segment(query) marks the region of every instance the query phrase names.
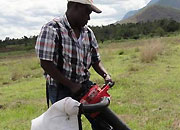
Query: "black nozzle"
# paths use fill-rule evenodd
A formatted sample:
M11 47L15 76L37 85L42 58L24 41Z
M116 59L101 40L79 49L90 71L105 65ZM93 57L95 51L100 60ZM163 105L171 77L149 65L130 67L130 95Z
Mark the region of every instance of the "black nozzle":
M81 104L80 107L80 112L83 113L91 113L98 112L109 106L110 102L110 99L107 97L103 97L101 101L99 103L93 104Z

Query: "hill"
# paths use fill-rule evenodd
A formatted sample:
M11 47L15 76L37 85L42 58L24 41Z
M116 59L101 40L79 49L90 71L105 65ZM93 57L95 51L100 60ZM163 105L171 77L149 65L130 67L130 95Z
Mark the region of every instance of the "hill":
M122 18L125 19L126 19L136 14L139 10L132 10L134 11L130 11Z
M142 22L140 21L146 22L148 18L149 22L150 21L158 20L163 18L164 19L171 19L175 20L179 22L179 15L176 14L180 12L176 11L179 10L180 10L180 0L151 0L145 7L138 10L134 10L130 11L126 14L125 15L121 21L115 22L118 23L133 23ZM148 12L151 14L144 13L142 12ZM175 14L173 14L174 12ZM156 12L157 11L159 12ZM154 16L156 17L153 17ZM158 16L160 17L157 17ZM144 17L146 18L143 18Z
M149 6L155 4L161 0L152 0L146 5Z
M125 14L125 16L121 19L123 20L128 18L138 13L142 8L141 9L129 11L129 12ZM148 6L152 5L160 1L158 0L152 0L146 5Z
M122 23L133 23L144 22L157 20L164 19L172 19L178 22L180 22L180 10L174 8L166 7L158 5L154 4L156 5L152 5L142 9L136 14L135 15L130 17L130 18L122 20L116 23L124 24Z
M168 7L179 9L180 9L180 0L160 0L156 3L155 4L163 6Z

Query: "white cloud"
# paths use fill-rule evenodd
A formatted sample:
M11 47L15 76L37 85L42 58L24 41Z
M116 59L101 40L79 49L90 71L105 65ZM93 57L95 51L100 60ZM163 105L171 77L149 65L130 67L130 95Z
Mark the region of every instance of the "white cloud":
M130 10L136 10L141 8L145 6L146 5L146 1L140 0L138 2L134 0L130 0L126 1L122 1L121 4L124 9L129 11Z
M115 11L117 10L112 7L107 5L101 5L97 6L97 7L102 10L102 13L98 14L93 12L91 15L92 19L96 18L94 19L100 19L110 17L113 15L115 15L119 12Z
M5 37L16 38L20 38L24 36L36 35L39 33L41 26L49 21L55 17L59 16L65 13L67 1L65 0L11 0L1 0L0 3L1 4L0 9L0 39L5 39ZM88 24L93 25L105 25L113 23L121 19L128 11L141 8L147 4L150 0L140 0L136 1L132 0L94 0L95 4L98 7L104 12L100 14L98 14L92 13L91 18L91 19Z
M102 19L93 19L87 24L89 25L93 26L91 25L95 26L99 26L106 25L113 23L117 22L116 21L115 19L111 18L106 18Z

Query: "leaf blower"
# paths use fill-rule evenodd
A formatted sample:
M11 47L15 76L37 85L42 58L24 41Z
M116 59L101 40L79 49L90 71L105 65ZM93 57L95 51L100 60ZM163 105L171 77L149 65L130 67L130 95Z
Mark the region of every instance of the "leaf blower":
M80 101L81 105L80 107L80 111L82 111L82 113L91 113L90 116L92 118L96 120L96 118L100 118L103 119L103 122L109 125L111 130L130 130L130 128L121 121L116 115L116 114L107 107L109 105L110 101L110 95L108 94L108 90L112 87L114 86L114 82L110 82L106 84L105 84L102 88L95 84L90 87L91 88L85 89L83 93L81 93L80 98L81 96Z

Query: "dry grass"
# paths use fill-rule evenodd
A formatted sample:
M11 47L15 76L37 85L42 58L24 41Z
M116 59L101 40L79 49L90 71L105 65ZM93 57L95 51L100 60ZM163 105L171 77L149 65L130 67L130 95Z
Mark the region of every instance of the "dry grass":
M141 50L141 54L140 57L142 62L150 63L151 62L156 59L157 59L157 57L160 53L161 55L164 49L164 45L161 41L160 39L156 39L158 40L150 41L146 44L145 45Z
M11 78L12 81L15 81L21 78L23 76L21 74L15 71L15 72L12 73Z
M130 65L128 69L128 71L135 72L133 71L138 71L139 69L140 68L136 65Z
M180 120L176 119L175 119L172 125L174 130L176 130L180 129Z

